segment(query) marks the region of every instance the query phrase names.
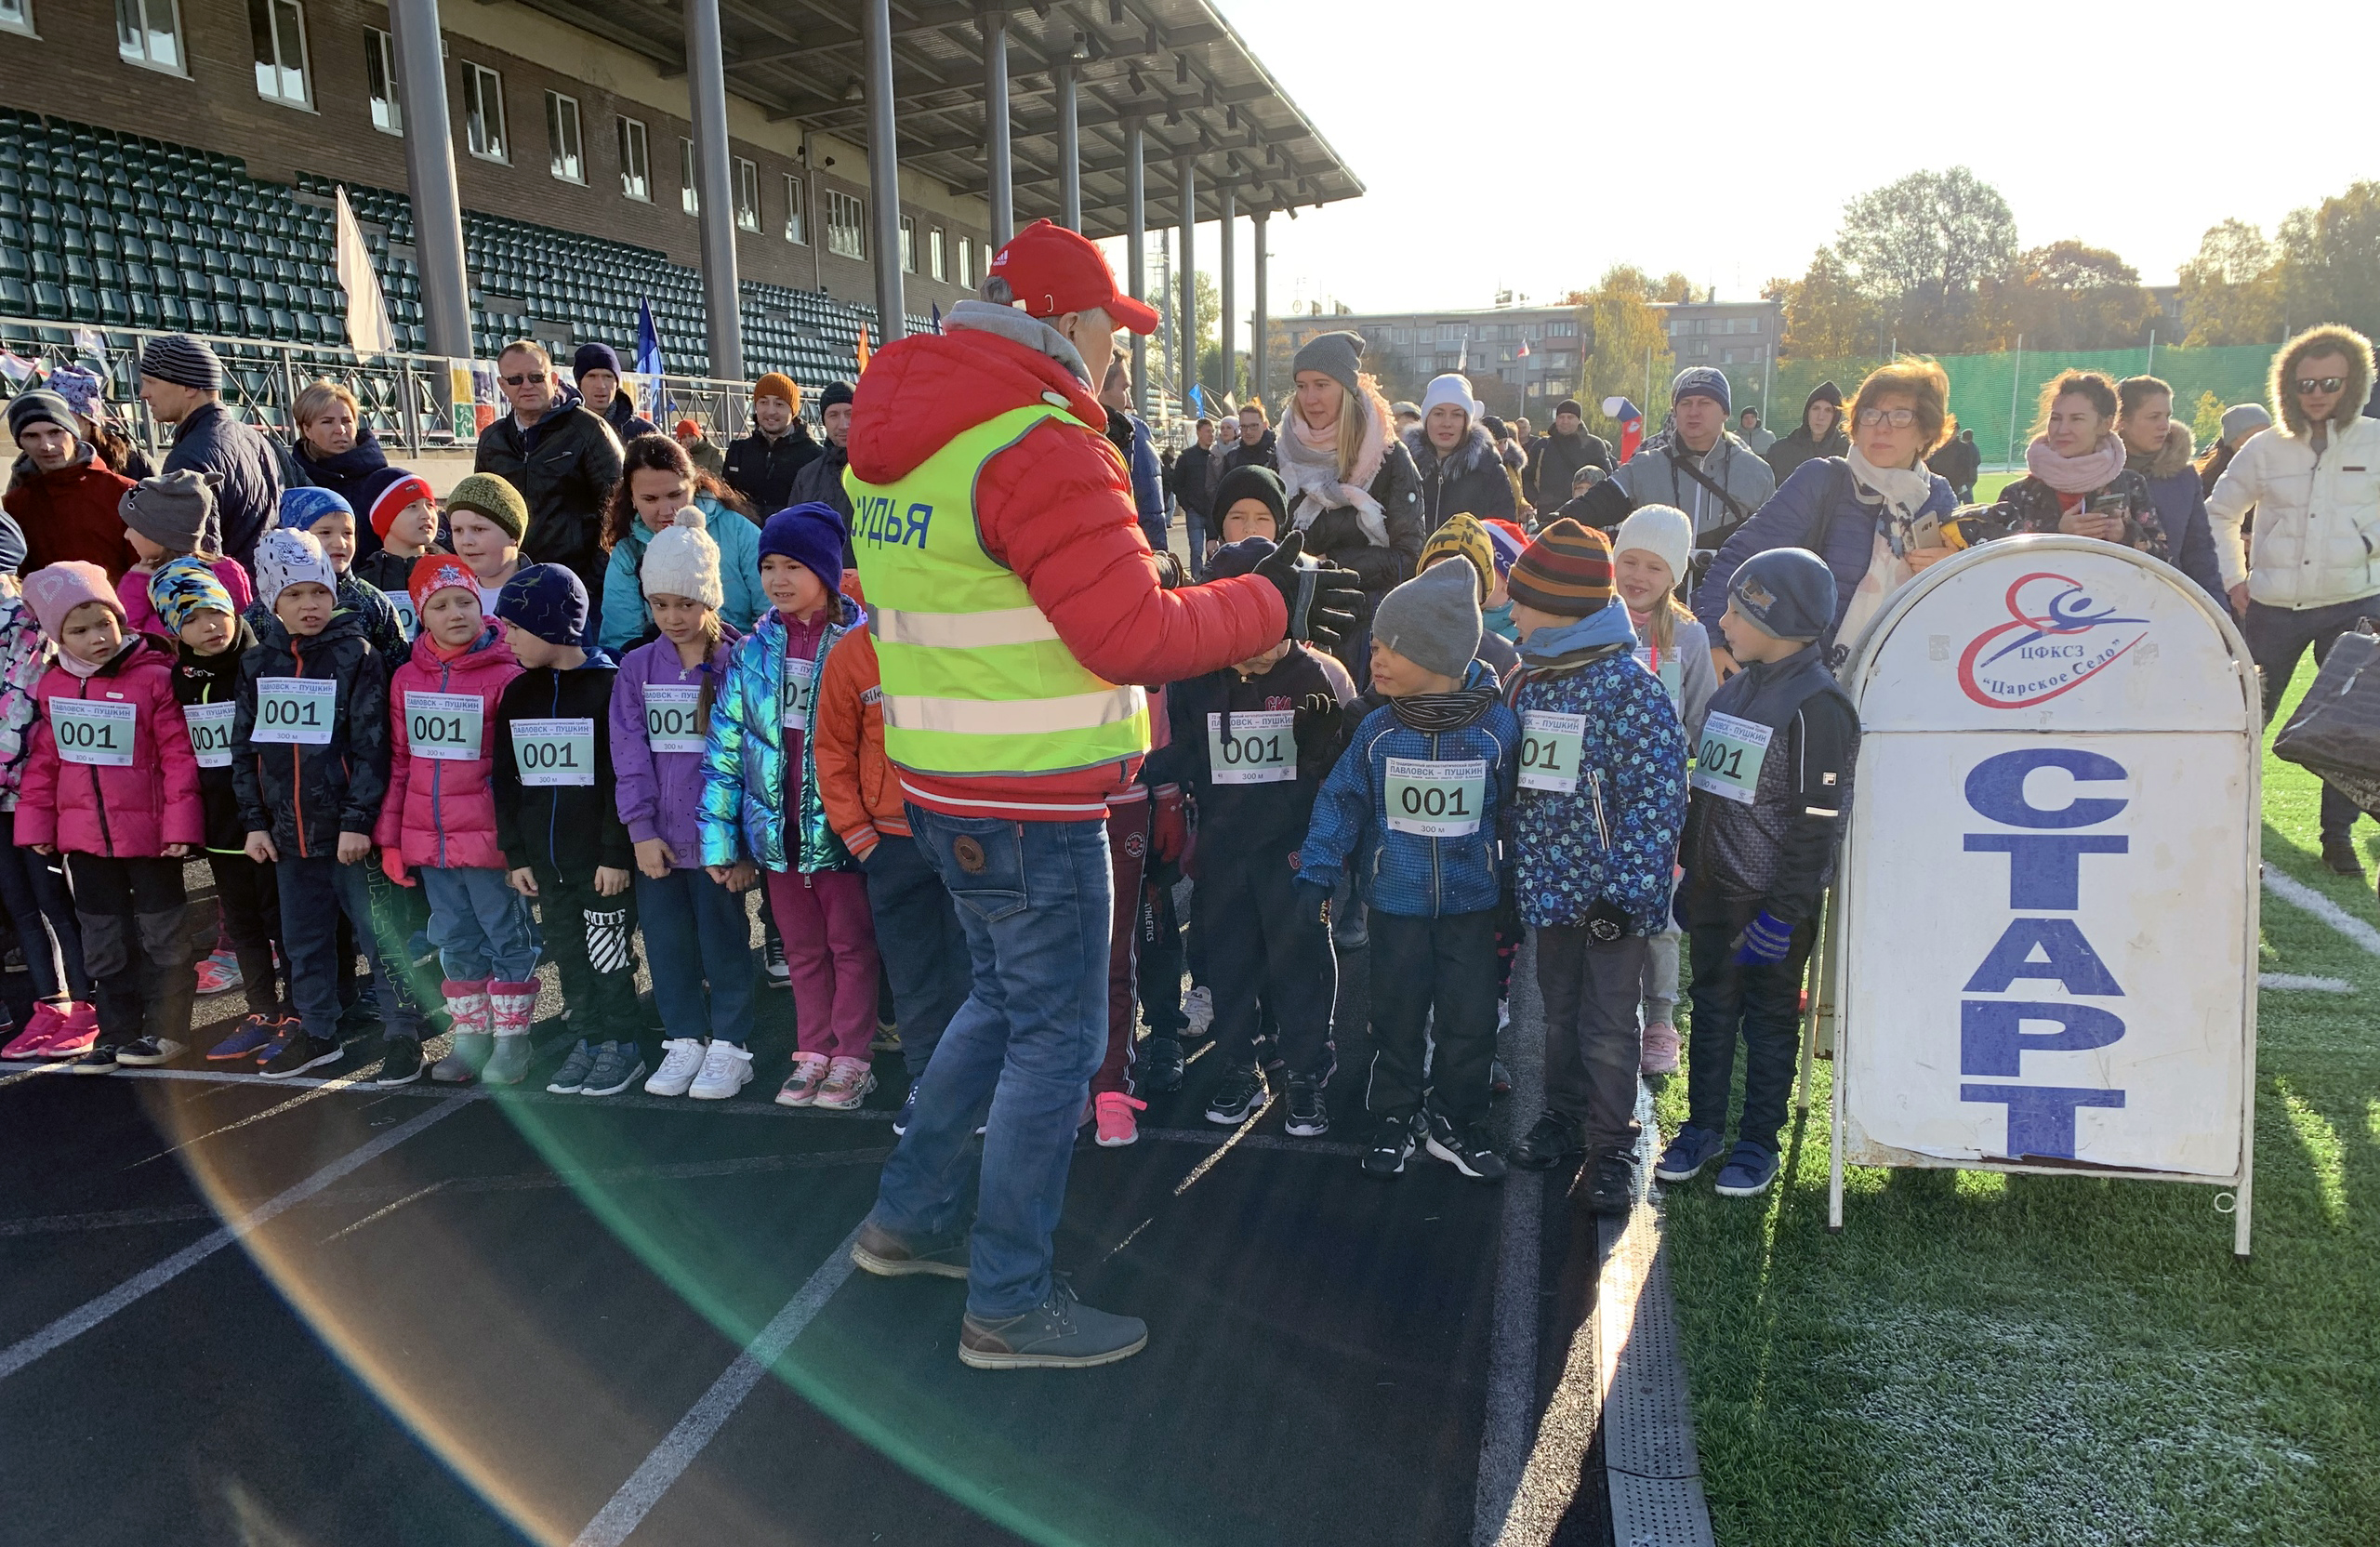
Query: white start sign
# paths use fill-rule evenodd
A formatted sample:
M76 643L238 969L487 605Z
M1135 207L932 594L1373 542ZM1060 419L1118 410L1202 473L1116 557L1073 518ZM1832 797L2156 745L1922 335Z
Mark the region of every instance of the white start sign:
M2239 1250L2244 1253L2253 1109L2260 719L2255 674L2237 632L2185 576L2133 551L2078 538L2036 537L1994 544L1937 565L1893 598L1855 649L1844 673L1863 726L1835 906L1837 1224L1841 1164L2089 1171L2219 1183L2239 1188Z

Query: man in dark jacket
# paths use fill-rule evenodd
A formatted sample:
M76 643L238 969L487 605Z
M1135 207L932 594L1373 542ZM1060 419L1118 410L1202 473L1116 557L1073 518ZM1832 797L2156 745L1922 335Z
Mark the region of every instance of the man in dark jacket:
M1215 448L1216 431L1212 419L1202 416L1196 423L1196 443L1182 450L1172 463L1170 488L1184 519L1194 579L1204 581L1206 551L1215 527L1210 504L1222 460Z
M1584 428L1581 405L1572 398L1557 403L1552 430L1528 447L1529 463L1524 474L1525 496L1541 512L1554 509L1570 498L1577 469L1591 465L1608 471L1615 466L1610 445Z
M580 346L574 357L573 375L584 406L606 421L623 443L641 435L659 433L657 424L637 412L631 396L624 386L619 360L614 349L598 341Z
M220 401L223 379L220 363L206 345L184 334L152 338L141 354L139 394L158 419L177 428L162 470L167 474L185 469L218 475L215 516L205 534L212 548L251 568L258 538L275 525L283 483L280 461L270 443L258 430L234 419Z
M1266 423L1265 409L1260 401L1252 400L1238 410L1238 438L1223 455L1214 470L1215 482L1220 483L1222 477L1238 467L1253 465L1278 470L1276 434Z
M600 540L610 497L622 474L621 443L604 420L583 406L560 403L549 358L540 345L526 339L509 344L498 359L499 378L514 411L491 424L479 440L473 471L500 476L521 495L530 517L521 546L525 562L560 563L576 573L593 596L599 596L606 558Z
M755 386L752 402L753 432L731 443L725 454L724 483L742 496L760 521L791 505L794 480L821 451L800 416L800 390L784 374L772 372L760 377Z
M1824 381L1812 390L1805 400L1801 422L1792 431L1776 441L1763 455L1774 472L1776 483L1781 484L1801 463L1817 457L1847 456L1849 444L1843 424L1843 399L1841 391L1832 381Z
M1963 503L1973 501L1973 485L1979 472L1980 455L1974 443L1972 430L1963 430L1926 459L1927 469L1950 484L1957 498Z
M824 449L797 473L789 496L788 506L816 501L829 505L843 517L847 535L854 512L842 477L849 465L849 439L854 392L853 383L838 380L823 389L820 399L821 419L826 440ZM845 538L847 569L855 563L849 535Z

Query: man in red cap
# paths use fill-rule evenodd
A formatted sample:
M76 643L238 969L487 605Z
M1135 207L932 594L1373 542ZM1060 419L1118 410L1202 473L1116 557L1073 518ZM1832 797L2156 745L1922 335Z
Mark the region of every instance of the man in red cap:
M846 483L854 511L852 532L881 674L887 755L899 771L916 842L959 903L973 965L972 990L918 1080L914 1113L853 1250L857 1265L883 1276L927 1273L970 1280L959 1356L974 1368L1078 1368L1126 1358L1146 1342L1144 1322L1083 1307L1053 1276L1051 1236L1062 1208L1073 1140L1106 1043L1111 892L1106 797L1127 786L1150 744L1146 685L1194 677L1262 653L1289 634L1328 641L1352 624L1356 582L1348 571L1313 567L1296 533L1255 574L1174 591L1163 588L1095 392L1114 354L1116 329L1151 333L1157 313L1120 293L1102 253L1081 235L1043 219L1019 233L991 259L983 299L955 305L941 335L911 336L879 351L856 389ZM972 1155L973 1130L987 1121L978 1181Z

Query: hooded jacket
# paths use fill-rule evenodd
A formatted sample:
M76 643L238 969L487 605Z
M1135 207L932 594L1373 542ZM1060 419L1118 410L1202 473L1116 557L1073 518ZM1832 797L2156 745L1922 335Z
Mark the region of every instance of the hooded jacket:
M1487 911L1497 906L1503 891L1499 829L1513 799L1520 735L1518 720L1497 694L1498 683L1488 667L1474 661L1462 686L1480 694L1478 710L1458 729L1418 731L1400 719L1394 701L1368 713L1322 787L1301 851L1301 881L1328 885L1343 867L1369 906L1395 916L1433 918ZM1387 786L1389 759L1485 762L1486 775L1482 808L1474 831L1460 836L1426 836L1388 828Z
M231 705L236 709L243 660L258 642L255 632L245 619L234 619L232 637L224 650L211 656L200 654L185 642L175 642L177 662L173 678L174 694L185 712L186 727L192 706ZM222 767L199 766L198 776L205 816L206 848L228 854L244 851L247 826L242 815L234 770L229 761Z
M1745 561L1770 549L1797 547L1814 550L1834 574L1838 594L1834 620L1841 621L1859 583L1871 567L1881 507L1859 502L1856 483L1844 459L1824 458L1803 463L1755 515L1722 545L1694 597L1694 610L1708 641L1723 639L1719 627L1733 575ZM1957 507L1948 481L1930 474L1929 493L1919 512L1947 516ZM1823 523L1823 537L1813 536Z
M1345 746L1350 726L1333 681L1310 646L1293 644L1284 657L1262 673L1244 679L1234 667L1168 686L1165 697L1170 730L1170 746L1151 757L1147 775L1155 784L1177 783L1195 797L1203 838L1198 853L1201 874L1289 861L1295 867L1316 798ZM1215 782L1213 761L1217 736L1246 736L1231 726L1235 715L1291 712L1294 780L1248 784Z
M1765 909L1790 925L1816 919L1848 813L1859 735L1857 712L1824 663L1822 651L1808 648L1779 661L1750 664L1722 685L1710 701L1711 714L1731 716L1772 731L1748 803L1695 789L1681 846L1684 907L1690 920L1748 919L1753 909Z
M407 866L504 869L507 859L498 841L493 774L496 747L496 711L504 689L522 669L494 622L463 653L450 660L442 660L427 632L416 641L410 657L395 670L390 683L390 767L388 797L381 809L375 840L384 848L398 847ZM408 694L468 694L480 700L480 756L470 760L416 758L412 751Z
M1614 459L1609 444L1582 427L1576 433L1567 435L1553 430L1538 437L1529 450L1529 463L1524 477L1527 499L1540 511L1556 509L1571 498L1571 485L1578 469L1590 465L1611 470Z
M704 512L706 532L720 549L723 600L718 613L729 628L738 632L747 630L769 605L759 582L759 530L751 522L707 495L697 495L694 504ZM655 533L640 518L632 522L628 538L614 544L605 566L599 645L607 652L619 653L647 638L653 631L641 580L641 562Z
M772 442L756 428L745 436L732 442L725 451L723 481L742 496L763 522L772 515L794 503L790 496L795 477L819 454L820 446L805 421L796 416L784 433Z
M627 384L622 382L602 416L622 443L641 436L662 433L655 423L637 411Z
M1572 790L1516 787L1511 824L1516 901L1525 922L1540 927L1582 925L1597 908L1611 906L1625 912L1633 933L1660 934L1669 925L1671 881L1686 805L1685 734L1666 691L1634 658L1635 638L1626 606L1616 602L1567 627L1536 631L1524 648L1520 670L1506 691L1507 702L1528 735L1532 712L1582 716L1583 727Z
M2209 524L2205 496L2193 459L2196 452L2191 428L2177 421L2170 424L2164 444L2153 455L2129 454L2126 468L2141 475L2174 549L2171 562L2206 592L2221 608L2228 607Z
M1216 487L1231 470L1242 466L1259 466L1278 471L1277 439L1275 430L1268 426L1255 445L1250 446L1235 433L1228 446L1218 446L1209 488Z
M202 844L206 831L195 760L172 685L173 651L160 640L136 634L110 663L86 679L53 664L34 689L40 710L15 815L15 840L20 845L53 845L60 850L121 858L160 858L166 844ZM54 735L57 702L66 699L131 704L136 709L130 763L119 766L69 762L60 758Z
M1062 404L1079 425L1049 418L986 461L974 485L975 538L990 557L1014 572L1060 640L1085 668L1112 684L1164 684L1256 654L1283 637L1288 621L1280 591L1254 575L1165 591L1136 518L1123 462L1102 431L1106 418L1080 373L1075 352L1054 330L1013 309L961 301L941 335L912 335L878 351L858 389L850 441L853 474L870 484L891 484L910 472L956 436L1000 414L1035 403ZM1023 776L932 774L904 770L903 787L913 801L947 814L1049 821L1106 820L1106 797L1130 784L1136 758L1060 774ZM858 564L865 582L872 545L862 533Z
M138 562L119 510L122 496L135 482L107 469L87 442L78 442L73 461L51 473L37 469L27 453L17 456L3 505L23 532L28 550L20 571L27 574L59 562L82 561L99 564L115 583Z
M573 570L593 594L602 585L603 559L601 537L612 492L622 475L621 443L605 420L576 403L558 403L526 431L511 413L497 418L479 436L473 471L502 476L521 495L530 516L521 546L523 563L559 563Z
M1671 505L1686 512L1692 521L1697 547L1717 547L1737 524L1748 519L1777 491L1777 476L1769 465L1734 434L1724 430L1711 449L1698 456L1676 442L1674 431L1665 431L1647 441L1634 456L1588 492L1587 498L1602 509L1619 510L1617 501L1624 500L1627 510L1653 503ZM1723 500L1687 469L1691 467L1728 496Z
M598 650L574 668L524 668L503 688L494 721L496 836L508 869L530 868L574 882L590 882L597 867L633 868L634 852L617 807L610 716L619 668L611 657ZM526 784L522 780L512 727L516 720L588 720L592 736L592 760L586 784Z
M1471 423L1465 439L1442 459L1422 426L1406 432L1402 439L1416 471L1421 497L1421 524L1423 533L1434 531L1453 514L1469 513L1484 521L1491 518L1518 519L1513 485L1494 440L1483 425Z
M696 469L724 482L724 451L705 433L699 435L694 443L683 447Z
M278 618L269 615L253 631L256 642L241 656L237 703L232 728L232 783L244 831L268 831L283 857L334 855L341 832L373 834L381 815L390 766L389 659L371 647L360 614L338 609L320 635L295 639ZM330 680L337 683L331 741L323 746L253 741L258 681L266 677Z
M864 622L849 630L821 669L808 748L827 820L848 852L863 864L883 837L911 837L898 774L885 753L880 673L870 631Z
M729 660L726 678L714 704L703 760L704 790L700 822L702 864L728 866L748 858L769 870L810 872L852 869L852 857L835 834L818 793L811 735L796 731L801 746L789 748L783 721L785 667L791 630L784 615L772 608L736 645ZM838 641L866 619L858 603L838 593L829 598L817 641L813 671L824 673Z
M1804 462L1819 457L1844 457L1850 451L1841 391L1829 381L1812 390L1792 431L1778 438L1762 455L1780 486ZM1814 441L1808 430L1807 412L1811 405L1822 401L1830 403L1835 411L1828 435Z
M264 434L234 418L219 402L201 405L178 424L161 471L167 474L185 469L219 474L216 515L210 526L214 549L246 565L252 562L255 547L263 533L276 524L283 484L281 460Z
M823 443L820 453L795 475L788 506L813 501L827 504L844 517L847 532L854 511L842 478L849 466L848 445L839 446L829 438ZM846 539L846 563L849 568L854 558L848 536Z
M628 653L621 662L612 693L610 750L616 810L631 845L660 839L675 856L675 868L699 868L703 864L700 821L704 787L704 753L654 751L648 739L645 687L700 687L707 669L714 685L714 702L727 679L732 654L741 636L729 628L705 667L683 668L673 644L661 637Z
M2307 609L2354 601L2380 592L2380 420L2360 416L2373 380L2373 354L2362 338L2342 327L2318 330L2275 361L2270 390L2276 424L2248 439L2224 470L2206 504L2226 587L2246 581L2251 601L2271 607ZM2300 359L2334 351L2347 358L2348 377L2320 452L2289 381ZM2240 523L2252 507L2255 510L2252 549L2242 546Z

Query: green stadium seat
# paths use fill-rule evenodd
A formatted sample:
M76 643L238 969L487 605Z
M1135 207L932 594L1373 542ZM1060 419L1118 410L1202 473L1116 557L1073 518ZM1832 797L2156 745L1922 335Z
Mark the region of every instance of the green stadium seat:
M62 285L50 281L38 281L32 286L33 311L35 316L46 319L62 319L66 314L66 298Z
M128 295L128 324L134 327L148 330L161 329L164 325L158 297L135 290Z

